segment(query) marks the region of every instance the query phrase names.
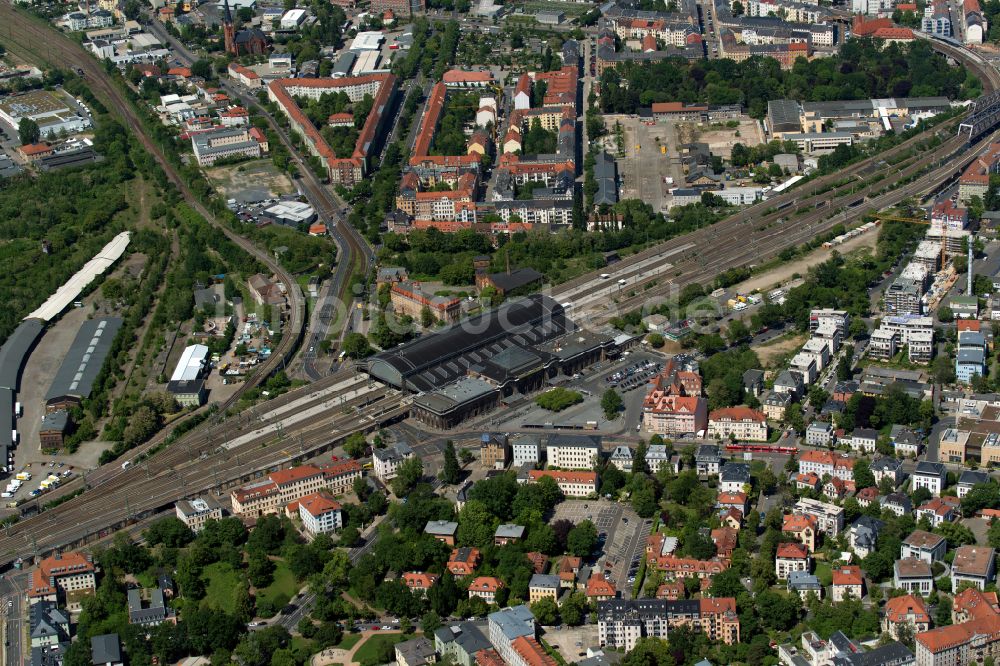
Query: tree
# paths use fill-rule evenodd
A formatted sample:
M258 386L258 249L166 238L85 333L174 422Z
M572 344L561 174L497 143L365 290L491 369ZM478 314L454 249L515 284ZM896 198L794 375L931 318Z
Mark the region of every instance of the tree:
M589 520L584 520L570 531L567 537L567 550L573 555L581 557L585 557L592 554L597 545L597 531L595 525Z
M868 330L867 325L863 319L859 317L853 317L849 326L848 332L851 337L856 340L866 337L868 334Z
M371 355L373 351L366 337L359 333L353 332L346 335L343 343L342 350L349 358L356 359L364 358Z
M420 316L421 324L424 328L428 328L435 324L437 320L436 319L428 306L424 306L420 312Z
M634 648L626 653L621 663L622 666L673 666L676 662L667 641L659 638L644 637L637 640Z
M193 76L199 77L208 80L212 78L212 74L211 61L203 58L200 58L191 64L191 72Z
M947 306L941 306L938 310L938 317L939 321L947 323L954 320L954 314L951 308Z
M876 485L875 477L871 471L869 462L866 459L860 458L855 460L855 464L853 469L855 485L859 489L870 487Z
M338 545L349 548L355 546L358 542L360 538L360 533L357 527L352 525L348 525L340 533L338 541Z
M962 499L961 504L963 515L967 517L973 517L977 511L987 508L997 508L1000 504L1000 485L992 482L988 482L974 485Z
M169 548L180 548L191 542L194 538L193 532L178 518L172 516L160 520L152 524L144 533L144 538L149 546L162 544Z
M444 463L439 476L442 482L448 485L453 485L459 482L460 476L460 468L455 449L454 444L451 440L447 440L444 455Z
M728 327L726 332L726 336L730 344L733 345L749 338L751 334L749 329L742 320L736 319L731 322Z
M440 616L432 610L424 615L421 622L421 629L425 635L431 635L434 631L442 626L442 622Z
M345 440L344 447L345 452L351 457L356 459L362 457L365 453L368 446L364 434L360 432L357 432L352 434Z
M550 598L542 598L531 605L531 610L536 620L540 625L547 626L552 626L558 624L559 614L559 610L555 601Z
M609 387L602 396L601 405L606 419L611 420L617 418L618 413L623 407L623 401L621 397L615 389Z
M662 348L665 344L665 340L662 334L658 333L649 333L646 339L650 346L656 349Z
M466 465L474 461L474 456L468 448L463 448L459 453L459 458L463 465Z
M842 381L850 379L853 373L852 370L850 355L846 354L838 359L837 370L837 378Z
M414 456L404 461L399 467L397 471L397 475L391 482L391 486L394 493L397 497L405 497L419 483L423 476L423 461L418 457Z
M22 118L19 123L18 130L19 141L23 145L33 144L38 142L40 138L40 129L37 123L33 120L29 118Z
M560 610L560 614L563 621L570 626L579 626L585 622L588 608L588 602L586 597L583 592L578 591L571 594L564 600Z
M946 355L942 355L935 358L932 364L932 372L935 382L942 384L950 384L956 381L955 369L953 361Z
M941 595L939 599L935 614L934 624L939 627L944 626L949 626L952 622L951 616L952 608L952 602L950 597Z

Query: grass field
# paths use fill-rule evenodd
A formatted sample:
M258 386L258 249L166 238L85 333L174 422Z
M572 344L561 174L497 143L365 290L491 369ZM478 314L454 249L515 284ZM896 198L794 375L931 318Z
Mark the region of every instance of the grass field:
M205 567L203 574L206 581L206 600L210 607L229 613L233 612L234 608L233 590L239 579L237 574L228 563L217 562Z
M258 600L269 600L275 608L280 608L286 605L294 594L299 590L295 577L283 560L277 560L272 584L267 587L256 592Z
M351 650L362 638L361 634L353 633L345 633L341 641L334 647L345 650Z
M411 637L413 637L399 633L381 634L370 636L357 650L354 655L354 661L363 663L377 659L380 649L384 645L392 646Z

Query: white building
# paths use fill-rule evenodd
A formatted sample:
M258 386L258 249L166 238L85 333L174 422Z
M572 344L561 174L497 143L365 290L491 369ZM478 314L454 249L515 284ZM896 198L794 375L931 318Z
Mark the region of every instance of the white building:
M304 497L297 501L298 514L307 533L313 536L338 530L342 528L342 512L341 505L325 492L317 492Z
M546 450L549 467L557 467L563 469L593 469L599 457L601 438L596 436L566 435L556 434L549 437Z
M378 449L373 450L373 470L377 478L385 484L397 476L399 467L408 459L414 456L413 450L406 443L397 443L394 448Z
M540 445L537 438L530 436L524 436L511 440L512 454L512 462L514 469L519 468L523 465L529 463L533 465L540 461Z

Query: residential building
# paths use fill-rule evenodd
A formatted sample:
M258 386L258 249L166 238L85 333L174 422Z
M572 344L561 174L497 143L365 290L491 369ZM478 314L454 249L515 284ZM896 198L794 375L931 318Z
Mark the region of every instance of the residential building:
M952 589L957 590L960 583L969 582L981 590L994 580L996 569L996 561L994 548L972 545L966 545L957 547L951 567L951 575Z
M489 605L495 602L496 593L505 586L502 580L495 577L489 576L481 576L474 579L470 584L468 590L468 595L471 600L475 595L479 597Z
M404 572L401 577L407 588L412 592L423 595L432 587L436 584L440 577L436 574L421 572Z
M424 533L429 534L441 542L451 546L455 546L455 538L457 531L458 523L453 521L438 520L428 521L425 527Z
M853 468L856 460L847 454L828 451L815 451L809 450L802 453L798 462L800 473L815 473L821 477L828 476L838 478L844 481L853 481Z
M647 449L645 457L646 466L651 474L657 474L661 467L669 463L670 457L667 452L666 445L660 444L650 444Z
M455 297L434 295L424 291L419 284L412 282L399 282L390 285L390 299L397 316L407 315L420 322L425 310L429 310L436 321L451 323L457 322L461 315L461 300Z
M663 573L666 580L697 578L702 580L709 579L725 570L729 567L729 561L720 559L702 560L676 557L671 555L653 558L647 561Z
M929 595L934 587L931 566L925 561L913 558L906 558L895 561L894 568L893 586L897 589L903 590L909 593L924 596Z
M926 461L919 461L912 476L911 485L912 491L922 487L927 489L935 496L939 496L944 488L946 482L947 472L945 466L941 463Z
M849 599L861 600L863 596L864 582L864 577L860 567L853 565L842 565L832 569L832 598L835 603Z
M804 395L804 391L805 383L802 374L794 370L783 370L775 379L773 385L773 391L776 393L783 393L788 394L792 397L792 401Z
M958 499L954 497L937 497L930 500L915 509L915 517L918 521L922 518L927 517L932 527L937 527L946 522L952 522L959 518L959 509L960 503Z
M480 457L482 466L488 469L504 469L511 458L511 448L506 435L501 433L484 433L481 437Z
M815 552L818 534L817 521L814 515L798 514L785 514L783 518L782 532L791 535L807 548L809 553Z
M974 486L982 484L991 483L992 479L987 472L975 470L963 470L959 479L957 486L957 495L961 500Z
M890 439L894 447L895 453L898 457L910 456L915 457L920 454L921 444L920 437L911 429L895 423L890 432Z
M518 542L523 538L525 531L525 527L514 524L501 524L496 528L494 538L494 545L501 546Z
M377 479L386 484L397 476L399 467L407 460L415 455L412 450L407 444L401 442L392 447L373 450L373 470Z
M559 575L555 575L534 573L529 582L529 603L534 603L541 599L546 598L557 601L561 587Z
M394 648L395 654L395 659L398 666L422 666L426 664L431 664L437 662L437 657L434 644L426 638L419 637L395 644Z
M38 648L70 642L70 629L69 614L61 610L54 602L46 601L39 601L29 607L29 631L31 648Z
M439 627L434 633L434 648L443 657L450 657L458 664L462 666L477 666L477 656L490 650L490 643L479 628L471 622L466 621L449 626Z
M761 409L770 421L782 421L788 407L793 401L793 394L786 392L766 391L760 399L761 405Z
M524 637L534 639L536 635L535 619L527 605L521 605L502 609L488 616L488 637L490 643L504 662L508 664L513 663L516 658L513 644L516 639Z
M719 447L715 445L700 445L697 450L695 456L695 461L697 474L703 476L713 476L719 474L721 462L721 457L719 453Z
M106 634L91 637L91 660L92 666L122 666L123 662L121 652L121 644L118 634Z
M540 444L538 438L533 436L528 435L526 436L519 436L511 440L512 458L512 466L515 468L520 468L526 464L536 465L540 460Z
M138 588L131 588L127 590L128 613L129 624L151 627L158 625L166 621L176 621L174 610L165 604L164 591L160 586L151 589L148 601L143 601L142 590Z
M744 463L726 462L722 467L719 474L719 488L720 492L746 492L751 483L750 465Z
M549 477L555 480L562 493L569 497L578 497L583 498L597 494L597 476L596 472L572 471L537 470L530 470L528 476L529 482L536 482L543 477Z
M714 410L709 415L707 437L719 439L727 439L732 438L739 441L767 441L768 434L767 430L766 415L761 411L742 406Z
M31 573L27 587L27 596L31 604L43 601L58 603L60 593L65 597L66 608L71 611L80 610L82 606L81 595L93 594L96 590L96 569L90 556L76 552L56 553L42 560Z
M353 479L360 477L361 471L360 465L355 461L345 461L341 463L325 466L303 465L270 473L267 477L232 491L231 498L233 512L238 515L258 516L277 513L286 509L289 504L311 494L316 493L325 488L337 492L344 492L353 485Z
M775 569L776 577L780 580L787 580L789 574L793 571L803 571L808 572L811 567L811 558L808 549L802 543L782 543L778 545L775 556Z
M986 663L987 659L994 660L1000 655L1000 618L994 614L978 617L963 623L936 628L916 635L916 663L922 666L944 666L975 663L979 664Z
M618 596L615 586L611 581L606 579L596 571L593 571L585 586L585 594L589 601L593 603L597 603L614 599Z
M615 448L608 461L622 472L629 473L633 470L633 453L631 448L625 445L620 445Z
M882 509L888 509L900 517L908 515L912 512L912 503L909 496L903 493L898 492L894 492L880 498L880 502Z
M456 577L469 576L473 574L481 559L481 555L479 549L472 547L453 548L445 567Z
M947 548L947 543L944 537L922 530L916 530L903 540L901 547L900 559L913 558L921 560L929 565L944 558Z
M665 599L610 600L598 603L598 641L601 646L613 647L627 651L633 648L640 638L647 637L666 638L669 629L685 626L705 633L710 639L732 644L739 642L739 622L736 612L734 598L715 598L711 599L670 601Z
M788 575L786 583L787 591L791 593L796 593L804 602L808 600L808 595L813 594L816 598L822 600L824 587L816 576L806 571L791 571Z
M797 514L811 515L816 518L819 531L824 532L831 537L836 536L844 527L844 509L835 505L808 498L800 498L793 507L793 512Z
M872 518L866 515L860 515L852 525L848 532L849 546L858 558L864 558L876 550L878 536L885 524L880 520Z
M870 464L870 468L877 485L881 483L882 479L888 477L892 483L894 488L900 484L903 478L902 461L894 458L884 457L880 457Z
M211 496L207 496L190 500L181 500L175 503L175 514L191 531L197 533L201 531L208 520L220 520L223 516L221 504Z
M886 603L884 610L884 614L881 625L883 631L895 639L900 640L900 629L908 626L910 635L914 635L918 633L927 631L930 627L930 616L926 605L921 597L908 594L903 596L890 598Z
M868 428L855 428L849 441L849 445L853 450L868 453L874 453L878 434L876 430Z
M321 491L304 496L295 502L290 503L289 508L293 511L297 509L298 516L307 534L314 537L319 534L324 534L339 530L343 527L342 516L342 508L340 503L334 500L328 492Z
M563 469L593 469L600 455L601 440L599 436L553 434L549 437L546 449L549 468L555 467Z
M677 395L654 387L645 398L643 405L643 427L645 431L666 436L695 435L706 430L708 425L707 400L701 396Z
M833 428L829 422L814 421L806 428L806 443L812 446L832 446L834 442L834 437Z

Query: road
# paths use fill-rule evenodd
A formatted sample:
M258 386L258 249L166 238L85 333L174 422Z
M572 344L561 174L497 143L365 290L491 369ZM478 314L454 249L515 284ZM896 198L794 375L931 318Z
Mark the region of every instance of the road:
M264 117L294 160L299 172L296 182L301 192L317 212L318 217L325 224L338 249L338 259L328 286L326 303L338 307L338 315L325 322L313 316L304 338L309 342L303 346L301 358L307 376L314 381L321 376L315 366L315 352L307 351L331 333L331 322L344 327L349 318L340 314L350 313L352 300L364 294L349 294L351 273L367 274L374 264L374 251L364 238L348 223L344 214L346 204L321 182L293 145L287 133L271 114L259 104L256 96L227 78L222 78L219 82L225 91L247 108ZM188 66L198 59L184 44L170 35L157 19L147 22L152 33L174 51L177 61ZM340 341L345 328L341 328Z

